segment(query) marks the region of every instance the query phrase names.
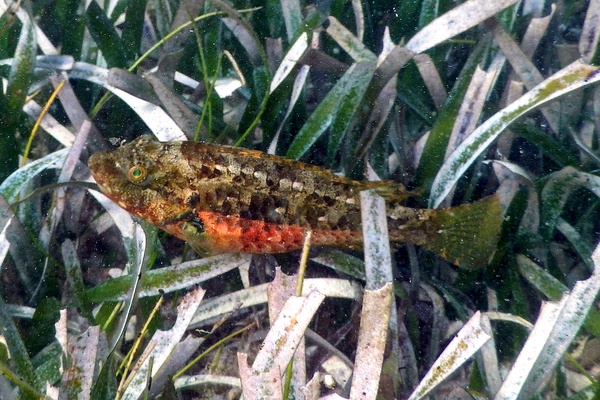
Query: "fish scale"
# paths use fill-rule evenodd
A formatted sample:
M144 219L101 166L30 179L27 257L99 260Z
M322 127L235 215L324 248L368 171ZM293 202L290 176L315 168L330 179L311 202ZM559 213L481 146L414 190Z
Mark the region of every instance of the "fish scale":
M396 242L410 242L424 247L458 265L474 268L485 264L494 251L502 222L502 209L498 196L490 196L474 203L442 210L416 209L403 206L401 201L410 195L401 185L389 182L360 182L338 176L322 168L253 150L195 142L158 142L146 135L113 151L94 154L89 161L91 171L102 191L121 206L135 215L190 243L197 250L211 254L227 252L278 253L300 249L307 229L312 230L312 244L356 248L362 245L360 202L359 194L362 190L373 189L386 199L390 240Z
M355 219L351 225L349 218L333 218L338 214L355 214L359 212L358 203L358 192L351 187L338 188L337 193L332 183L339 178L325 170L313 168L298 169L294 162L255 151L219 146L211 146L190 142L180 144L180 150L183 157L187 159L191 167L200 172L198 183L189 185L198 188L200 195L200 202L195 206L204 211L213 211L223 214L235 214L250 219L283 224L305 226L317 229L360 229L360 219ZM323 175L318 182L312 176L316 174ZM215 181L219 186L211 188L209 182Z

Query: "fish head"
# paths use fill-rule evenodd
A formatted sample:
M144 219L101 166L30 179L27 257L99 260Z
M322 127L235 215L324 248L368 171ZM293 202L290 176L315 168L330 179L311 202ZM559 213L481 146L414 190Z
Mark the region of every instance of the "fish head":
M129 212L158 226L177 221L189 214L189 207L186 203L187 194L184 183L179 182L181 174L177 160L173 153L177 152L177 143L160 143L145 135L112 151L96 153L89 158L88 165L94 178L104 194Z

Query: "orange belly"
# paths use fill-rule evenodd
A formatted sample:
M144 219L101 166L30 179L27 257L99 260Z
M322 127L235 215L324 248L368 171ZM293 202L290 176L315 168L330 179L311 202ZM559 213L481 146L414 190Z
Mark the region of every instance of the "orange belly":
M303 245L305 234L308 228L302 226L271 223L259 220L246 219L233 215L225 216L214 212L198 211L197 218L201 223L203 230L201 234L191 234L183 228L183 221L160 227L166 231L190 243L193 247L200 248L210 254L215 254L231 252L258 253L282 253L300 249ZM317 229L312 232L311 245L345 246L354 248L362 245L362 232L343 230L323 230Z

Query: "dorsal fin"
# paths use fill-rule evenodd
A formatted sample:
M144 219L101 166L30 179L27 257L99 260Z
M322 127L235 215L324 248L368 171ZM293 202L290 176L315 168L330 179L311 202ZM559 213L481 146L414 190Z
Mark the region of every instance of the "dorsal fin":
M385 199L389 203L400 202L412 197L418 196L421 192L419 190L413 191L408 191L404 185L390 180L383 181L368 181L360 183L360 190L372 190Z

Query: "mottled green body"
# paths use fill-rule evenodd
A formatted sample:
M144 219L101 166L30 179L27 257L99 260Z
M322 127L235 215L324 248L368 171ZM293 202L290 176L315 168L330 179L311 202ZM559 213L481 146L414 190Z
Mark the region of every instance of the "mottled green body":
M407 196L402 186L387 182L359 182L335 175L321 168L252 150L192 142L159 143L144 136L112 152L96 154L90 158L89 164L96 180L105 194L132 213L210 253L237 251L268 253L291 251L300 247L306 229L313 230L313 244L359 247L362 243L359 194L361 190L376 189L388 199L388 222L391 241L410 242L429 248L453 262L476 266L486 262L495 246L502 217L498 198L492 197L470 205L444 210L416 210L399 204ZM483 233L485 245L477 255L454 249L457 241L474 240Z

